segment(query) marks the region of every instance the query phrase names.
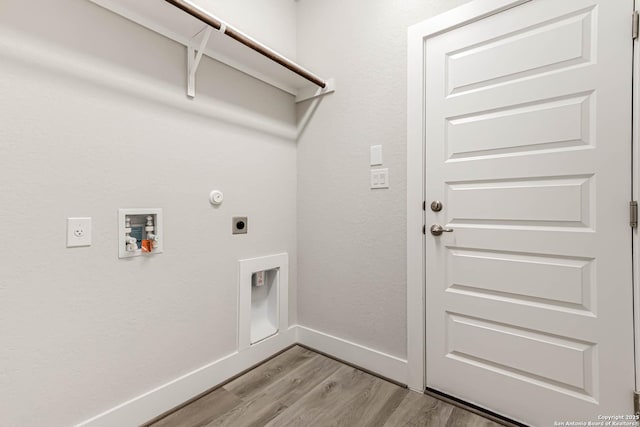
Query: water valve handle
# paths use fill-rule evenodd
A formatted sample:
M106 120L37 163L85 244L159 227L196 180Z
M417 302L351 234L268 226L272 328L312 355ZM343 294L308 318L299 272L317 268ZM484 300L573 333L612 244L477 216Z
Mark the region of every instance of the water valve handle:
M125 240L126 242L126 250L129 252L134 252L138 250L137 244L137 240L136 238L131 236L127 236Z

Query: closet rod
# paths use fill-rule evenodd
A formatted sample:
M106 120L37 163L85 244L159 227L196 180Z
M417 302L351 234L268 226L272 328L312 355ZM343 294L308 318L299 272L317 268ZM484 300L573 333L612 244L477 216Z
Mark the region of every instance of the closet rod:
M298 65L281 55L234 28L225 24L220 20L188 2L183 0L164 0L167 2L214 28L277 63L324 89L327 84L324 80Z

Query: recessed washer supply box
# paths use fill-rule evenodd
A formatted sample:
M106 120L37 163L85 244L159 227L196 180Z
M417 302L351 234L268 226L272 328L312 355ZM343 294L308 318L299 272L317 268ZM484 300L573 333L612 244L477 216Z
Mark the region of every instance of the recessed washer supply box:
M118 213L119 217L118 224L118 254L119 258L127 258L162 253L163 249L163 231L162 208L135 208L133 209L119 209Z

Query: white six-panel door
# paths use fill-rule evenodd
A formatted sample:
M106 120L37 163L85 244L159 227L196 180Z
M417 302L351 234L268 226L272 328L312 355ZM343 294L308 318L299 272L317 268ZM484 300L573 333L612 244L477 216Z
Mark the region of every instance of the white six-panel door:
M631 26L632 0L536 0L424 39L424 120L426 216L426 386L532 425L553 425L553 421L597 420L599 415L631 414L634 383L631 240L628 211L631 189L631 99L632 53ZM453 229L437 237L428 232L432 223ZM428 206L434 200L442 201L443 209L434 213Z

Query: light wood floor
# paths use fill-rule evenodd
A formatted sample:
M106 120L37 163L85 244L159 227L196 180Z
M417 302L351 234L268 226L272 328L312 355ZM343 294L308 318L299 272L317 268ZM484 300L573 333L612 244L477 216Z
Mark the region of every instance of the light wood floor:
M416 393L334 360L301 347L295 346L247 373L150 425L154 427L183 426L187 427L222 426L242 427L247 426L287 426L304 427L323 426L367 427L371 426L498 427L496 423L423 394Z

